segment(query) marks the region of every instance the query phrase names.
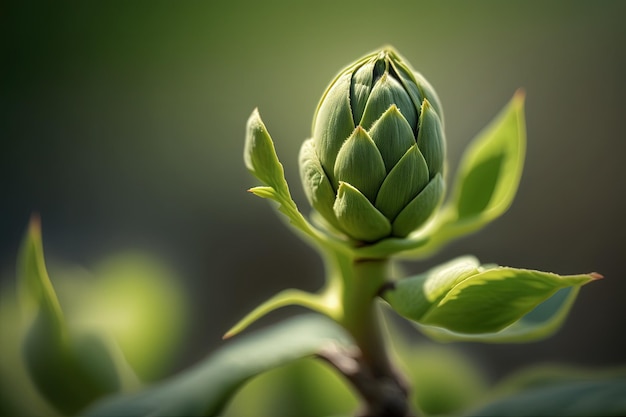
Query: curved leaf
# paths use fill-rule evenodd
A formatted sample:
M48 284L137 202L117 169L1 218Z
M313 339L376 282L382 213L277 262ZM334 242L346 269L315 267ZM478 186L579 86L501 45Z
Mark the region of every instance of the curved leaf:
M506 267L491 267L479 266L474 258L464 257L450 262L420 275L404 279L396 283L395 287L385 292L383 296L396 311L405 317L426 325L441 327L454 332L472 334L480 334L497 332L514 323L562 288L581 286L595 279L602 278L597 274L587 274L564 276L544 272Z
M240 386L250 378L263 372L300 358L314 354L329 344L350 345L349 338L341 328L331 320L321 315L312 314L296 317L273 327L238 339L222 347L195 367L178 375L167 381L136 394L110 398L97 404L86 412L86 416L129 417L149 416L153 417L178 415L191 416L216 416Z
M26 368L39 392L56 408L63 413L74 414L89 404L102 396L136 384L136 379L116 345L102 335L88 333L74 334L69 331L55 292L46 270L43 253L40 224L38 218L32 218L30 225L19 255L18 266L18 285L22 306L29 316L34 317L22 343L22 351Z
M537 306L533 310L511 325L497 332L476 334L467 334L455 332L439 327L422 325L418 323L414 323L422 333L439 342L455 342L466 341L486 343L522 343L544 339L557 331L565 320L575 301L579 292L580 287L571 287L559 290L550 298Z

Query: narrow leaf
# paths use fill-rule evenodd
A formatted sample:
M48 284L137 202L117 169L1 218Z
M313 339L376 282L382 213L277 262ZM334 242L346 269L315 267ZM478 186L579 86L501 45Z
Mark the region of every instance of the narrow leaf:
M426 98L421 105L421 111L419 121L419 127L417 139L417 144L424 157L429 169L430 179L439 173L443 175L445 156L446 151L445 146L445 139L443 130L440 119L429 102Z
M223 337L225 339L235 336L261 317L279 308L291 305L298 305L309 308L317 312L331 317L335 315L334 307L336 303L324 294L316 294L294 289L288 289L277 294L260 305L242 319L228 331L227 331Z
M294 318L268 329L240 338L223 346L195 367L176 376L163 383L136 394L111 398L98 403L85 413L86 416L129 417L149 416L154 417L179 415L184 416L217 416L236 390L250 378L258 374L303 357L309 356L331 344L350 347L351 343L343 330L331 320L320 315L305 315Z

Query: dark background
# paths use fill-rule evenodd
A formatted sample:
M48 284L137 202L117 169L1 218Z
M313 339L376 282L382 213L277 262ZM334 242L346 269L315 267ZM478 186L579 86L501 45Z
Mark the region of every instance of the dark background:
M298 178L297 155L301 142L309 135L313 113L323 90L340 69L370 51L390 43L436 87L444 106L450 165L453 171L466 144L522 86L527 92L528 152L520 189L511 210L480 233L453 243L426 264L408 264L410 272L470 252L483 261L568 274L598 271L607 277L584 288L563 329L549 340L527 345L463 345L495 378L528 363L555 361L594 366L612 366L625 364L626 283L623 277L626 201L624 184L626 68L626 3L574 1L445 2L227 2L121 2L44 4L25 2L2 6L0 13L0 277L12 281L17 248L32 211L42 214L45 255L88 266L107 254L129 247L150 250L178 270L190 301L192 323L176 369L191 365L221 343L221 334L257 304L285 287L315 290L323 283L320 258L285 227L268 203L245 192L256 183L243 166L242 156L245 121L257 105L276 145L294 196L302 209L308 211ZM261 326L298 310L287 310L263 319Z

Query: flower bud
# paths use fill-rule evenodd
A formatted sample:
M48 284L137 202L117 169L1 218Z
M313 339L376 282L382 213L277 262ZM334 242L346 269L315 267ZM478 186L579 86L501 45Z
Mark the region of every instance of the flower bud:
M420 74L410 69L393 50L385 49L361 59L341 72L326 90L318 106L313 123L313 136L302 144L300 155L300 171L306 195L313 208L334 228L356 241L373 242L391 236L403 238L423 225L439 206L444 194L443 174L445 157L445 143L439 99L430 85Z

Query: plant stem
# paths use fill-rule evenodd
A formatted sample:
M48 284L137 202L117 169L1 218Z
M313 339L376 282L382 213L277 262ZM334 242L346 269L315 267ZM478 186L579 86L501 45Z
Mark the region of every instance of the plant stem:
M377 416L404 417L410 414L406 388L403 380L395 370L389 357L382 332L377 301L377 293L387 280L388 259L357 259L343 255L336 254L336 271L341 276L342 286L341 299L342 313L338 321L351 335L360 351L358 357L354 358L358 364L357 371L346 375L361 395L365 403L359 415L364 416ZM326 359L333 363L332 357ZM334 365L341 371L341 367Z

